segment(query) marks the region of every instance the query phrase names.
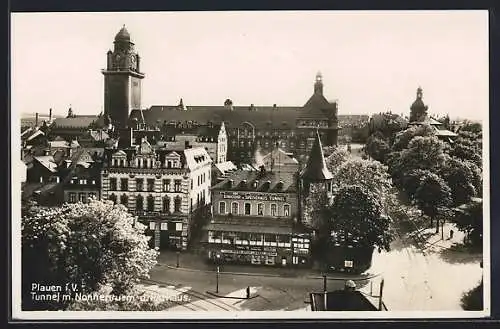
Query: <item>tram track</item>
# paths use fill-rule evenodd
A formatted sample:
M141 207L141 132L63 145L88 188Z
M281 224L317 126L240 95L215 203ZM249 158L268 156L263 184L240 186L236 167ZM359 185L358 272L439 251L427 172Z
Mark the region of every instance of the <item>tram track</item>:
M210 295L190 289L191 290L184 290L171 283L157 280L147 279L143 279L142 282L147 284L156 285L160 287L165 286L175 287L173 288L169 288L179 293L184 294L191 297L196 300L185 303L187 302L182 302L174 300L171 301L179 306L184 307L192 311L211 311L215 307L221 310L226 311L241 311L239 308L232 305L219 300L217 302L213 301L214 297ZM150 289L146 289L150 291L155 291Z

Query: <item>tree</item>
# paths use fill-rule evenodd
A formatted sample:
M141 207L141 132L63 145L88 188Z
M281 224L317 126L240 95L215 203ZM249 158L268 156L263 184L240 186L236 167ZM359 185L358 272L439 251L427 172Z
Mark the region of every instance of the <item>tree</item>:
M460 159L464 160L468 160L472 162L481 169L482 167L482 137L478 134L466 131L461 131L451 147L449 154Z
M407 149L403 150L399 159L400 165L400 169L404 174L415 169L430 170L434 170L442 165L446 159L444 151L444 143L434 136L428 137L417 136L412 139L409 144Z
M396 135L392 148L393 151L401 151L407 148L410 142L413 138L418 136L425 137L435 136L435 131L430 125L424 124L423 125L415 126L409 128L403 131Z
M461 127L460 128L460 132L466 132L464 131L471 132L477 134L483 133L482 132L482 127L481 123L475 122L467 122Z
M385 141L381 135L376 133L370 136L366 144L366 151L369 156L375 160L379 161L384 163L387 155L390 151L390 145Z
M466 238L469 243L474 246L478 247L482 247L483 223L483 214L482 199L477 199L471 201L468 203L461 206L456 209L456 215L453 219L458 229L466 234Z
M468 202L473 197L477 195L475 183L476 178L472 168L473 164L468 165L462 160L452 157L447 159L445 163L439 171L439 175L443 178L451 189L451 194L454 207Z
M417 189L415 195L416 202L420 210L422 210L424 214L430 217L431 221L431 225L433 225L433 220L436 219L436 231L439 231L439 216L445 215L451 202L451 190L443 179L433 173L427 173L426 176L422 177L420 185Z
M411 170L403 177L402 182L402 186L407 195L410 200L414 200L415 194L420 185L422 178L427 176L432 173L429 170L416 169L412 170Z
M87 204L66 204L61 207L46 208L35 205L28 205L23 209L22 222L23 300L23 310L64 309L70 301L49 303L33 301L31 294L31 284L36 283L66 287L66 283L76 284L75 289L68 292L72 297L77 293L91 293L99 291L103 286L110 286L112 294L117 296L125 294L142 278L147 278L150 270L156 263L157 252L148 247L149 236L144 235L145 226L135 220L122 205L115 205L109 201L98 201L94 200Z
M355 184L375 193L382 202L385 202L389 190L392 186L389 175L388 175L386 166L377 161L354 159L353 160L349 160L341 165L336 172L333 179L334 190L339 190L345 186ZM337 195L341 192L336 192Z
M481 280L479 284L475 287L469 291L464 294L461 299L461 305L464 310L469 311L482 311L483 309L483 280Z
M373 247L377 247L388 251L390 248L390 244L393 239L393 234L389 227L390 225L390 218L382 215L382 204L377 196L364 187L353 185L342 187L334 199L333 203L329 209L329 219L327 230L329 232L333 232L336 242L346 245L352 244L356 246Z
M369 126L371 134L379 133L383 136L382 138L389 141L391 143L396 133L403 130L407 127L408 121L400 115L389 112L384 113L374 114L370 119Z
M343 149L338 148L334 148L325 160L327 167L333 175L337 170L339 169L338 168L350 158L349 152Z

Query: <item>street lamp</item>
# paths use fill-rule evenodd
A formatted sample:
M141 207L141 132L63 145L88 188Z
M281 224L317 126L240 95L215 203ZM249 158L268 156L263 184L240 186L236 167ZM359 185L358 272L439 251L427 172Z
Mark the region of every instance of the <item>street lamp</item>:
M217 268L216 269L216 293L219 293L219 279L220 265L219 267L220 261L220 254L217 254L216 257Z
M178 269L180 265L179 263L180 251L177 251L176 254L177 258L176 259L176 266Z

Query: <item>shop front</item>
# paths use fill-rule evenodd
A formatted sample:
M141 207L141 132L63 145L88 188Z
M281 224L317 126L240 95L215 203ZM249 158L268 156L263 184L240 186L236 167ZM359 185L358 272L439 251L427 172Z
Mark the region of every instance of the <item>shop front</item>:
M286 266L291 265L291 249L255 246L221 246L220 249L213 245L208 252L208 257L212 262L221 261L227 263L273 266Z

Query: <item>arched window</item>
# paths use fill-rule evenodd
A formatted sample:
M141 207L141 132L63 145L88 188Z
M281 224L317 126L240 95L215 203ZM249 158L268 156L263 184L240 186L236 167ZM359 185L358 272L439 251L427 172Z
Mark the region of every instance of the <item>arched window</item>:
M174 212L181 212L181 201L182 201L180 197L178 195L175 199L174 204Z
M239 207L237 202L233 202L231 206L231 213L234 215L238 215L238 209Z
M165 213L169 213L170 211L170 198L167 196L166 195L163 199L163 212Z
M117 199L117 197L114 193L109 196L109 200L113 201L113 203L116 203Z
M151 195L149 195L147 199L147 210L152 212L153 210L154 212L154 197Z
M219 204L219 214L226 214L226 202L222 201Z
M123 194L120 199L120 203L122 204L126 207L128 207L128 196L125 194Z
M142 195L138 195L136 201L136 210L139 211L143 211L144 207L143 202L144 202L143 197Z

